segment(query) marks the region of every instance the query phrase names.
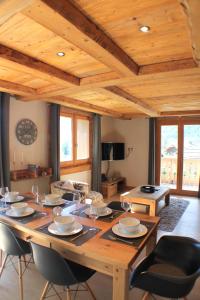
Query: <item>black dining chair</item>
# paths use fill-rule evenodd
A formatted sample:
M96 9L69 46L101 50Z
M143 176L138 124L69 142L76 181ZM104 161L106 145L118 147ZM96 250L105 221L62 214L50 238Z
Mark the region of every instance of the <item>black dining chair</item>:
M96 299L94 295L87 282L88 279L94 275L95 271L71 261L64 259L58 252L53 249L31 242L32 249L33 251L33 255L36 267L39 271L44 277L48 281L45 285L44 289L40 298L40 300L44 299L47 293L50 284L65 286L67 287L67 300L71 300L70 287L71 285L84 283L87 289L91 293L92 299Z
M23 259L26 254L31 254L31 249L30 244L16 237L12 230L6 224L0 223L0 248L5 254L5 256L2 263L0 271L0 278L2 274L8 257L9 256L17 256L18 258L18 269L19 285L19 289L20 299L23 300L23 282L22 278L23 274L22 269L22 258L23 256Z
M66 192L66 193L62 195L62 199L64 199L70 201L74 201L75 195L75 193L71 192Z
M196 280L200 274L200 243L194 239L188 237L172 236L162 236L152 253L143 260L136 268L132 275L131 282L131 288L136 287L146 291L144 295L143 299L147 299L149 294L155 294L167 298L182 298L186 299L186 297L192 289Z
M106 206L114 210L124 211L124 210L121 206L121 202L119 201L113 201L111 202Z

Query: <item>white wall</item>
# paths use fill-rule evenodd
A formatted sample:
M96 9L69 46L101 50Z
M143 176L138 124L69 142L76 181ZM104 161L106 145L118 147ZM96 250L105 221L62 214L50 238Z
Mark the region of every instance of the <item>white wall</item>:
M126 155L128 154L128 148L133 148L133 152L124 160L120 161L114 161L110 162L110 168L109 175L114 177L121 176L126 177L128 186L135 186L145 184L147 183L148 175L148 146L149 140L148 136L149 132L149 125L148 119L141 118L129 120L122 120L110 118L102 118L102 141L123 142L125 143ZM105 173L107 163L102 161L102 172Z
M48 105L44 102L35 101L27 102L17 100L11 96L10 105L10 135L9 139L10 145L10 154L11 170L15 169L15 170L27 168L27 164L37 164L44 167L48 166L49 145L48 136L49 117L48 116ZM31 145L22 145L17 139L15 133L17 122L24 118L28 118L32 120L37 126L38 130L38 135L36 141ZM14 152L15 154L15 166L13 163Z

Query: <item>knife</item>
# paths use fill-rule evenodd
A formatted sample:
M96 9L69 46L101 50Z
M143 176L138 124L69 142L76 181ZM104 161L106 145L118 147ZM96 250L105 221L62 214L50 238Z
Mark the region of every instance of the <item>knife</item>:
M83 232L76 236L70 239L70 241L74 241L75 240L81 236L82 236L88 233L89 230L84 230Z

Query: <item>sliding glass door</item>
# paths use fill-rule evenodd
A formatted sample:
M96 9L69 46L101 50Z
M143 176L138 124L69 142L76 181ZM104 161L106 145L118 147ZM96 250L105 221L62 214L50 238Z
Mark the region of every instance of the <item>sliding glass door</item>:
M200 118L185 118L165 118L157 120L157 128L156 143L157 147L156 152L156 180L157 184L166 185L172 189L174 193L190 195L197 195L199 187L200 167Z

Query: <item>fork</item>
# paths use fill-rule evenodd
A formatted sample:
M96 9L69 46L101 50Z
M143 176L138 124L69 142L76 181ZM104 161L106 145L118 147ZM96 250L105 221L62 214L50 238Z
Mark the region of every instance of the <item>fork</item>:
M121 238L110 235L107 237L111 240L117 241L118 240L127 244L132 245L133 245L133 242L132 241L128 241Z

